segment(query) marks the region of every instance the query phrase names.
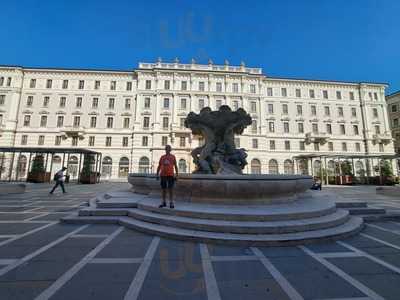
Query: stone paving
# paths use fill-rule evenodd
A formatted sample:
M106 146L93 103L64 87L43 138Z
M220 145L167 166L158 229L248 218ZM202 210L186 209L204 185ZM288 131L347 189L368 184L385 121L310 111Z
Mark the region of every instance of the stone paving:
M107 191L129 189L127 184L103 183L98 185L67 185L68 194L48 195L50 185L30 185L24 195L0 195L0 299L208 299L358 299L400 299L400 222L379 222L369 223L360 235L342 241L295 247L234 247L193 243L165 239L137 232L114 225L71 225L59 223L58 219L76 210L97 194ZM400 199L373 195L371 187L328 187L344 198L366 200L377 206L388 206L400 210Z

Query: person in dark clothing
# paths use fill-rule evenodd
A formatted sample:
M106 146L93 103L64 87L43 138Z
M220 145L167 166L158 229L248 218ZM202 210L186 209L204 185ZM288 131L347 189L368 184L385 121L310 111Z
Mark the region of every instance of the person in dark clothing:
M160 158L159 163L157 170L157 181L161 176L162 199L162 203L158 206L161 208L166 206L166 195L168 189L170 208L174 208L173 197L173 192L174 184L177 179L178 169L175 156L171 154L172 149L170 145L165 145L165 152L167 153ZM173 173L175 168L175 174Z
M56 182L54 186L50 192L50 194L53 194L54 190L60 185L63 192L64 193L66 193L64 185L65 175L64 176L64 171L68 169L65 167L63 167L63 168L56 173L55 173L54 177L54 181Z

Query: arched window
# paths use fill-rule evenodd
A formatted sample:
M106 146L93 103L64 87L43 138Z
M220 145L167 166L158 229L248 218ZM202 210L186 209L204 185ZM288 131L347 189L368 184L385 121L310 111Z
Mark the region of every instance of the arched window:
M363 163L361 161L357 161L355 164L356 174L356 176L363 177L365 177L365 171Z
M299 172L301 175L308 175L308 161L304 159L300 159L298 162L298 166Z
M294 165L292 160L288 159L284 161L284 174L291 175L295 174L294 173Z
M139 173L149 173L150 169L150 162L148 158L146 157L141 157L139 161Z
M333 160L329 160L331 161L328 161L327 172L328 176L335 176L336 172L335 171L335 162Z
M261 164L260 160L256 159L252 159L251 162L251 174L261 174Z
M121 178L127 177L129 172L129 159L126 157L122 157L119 162L119 169L118 176Z
M27 157L24 155L20 155L18 161L17 167L17 171L18 177L24 177L26 172L27 164Z
M101 176L105 178L105 179L109 179L111 177L112 173L112 159L109 157L107 156L103 158L102 165L102 172Z
M269 162L269 173L272 174L279 174L279 169L277 160L273 159L272 158Z
M184 159L180 159L178 163L178 168L180 173L186 173L187 171L186 161Z
M78 158L75 156L70 156L69 160L68 161L68 174L69 174L71 178L76 178L78 174Z
M319 160L315 160L313 163L313 176L320 177L321 177L321 162Z

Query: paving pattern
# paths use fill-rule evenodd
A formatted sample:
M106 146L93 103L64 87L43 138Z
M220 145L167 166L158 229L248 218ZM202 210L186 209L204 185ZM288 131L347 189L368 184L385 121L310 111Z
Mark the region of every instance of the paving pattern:
M400 299L400 222L379 222L369 223L360 235L339 242L293 247L236 247L175 241L144 234L114 225L71 225L59 223L58 219L75 211L98 193L129 188L126 184L104 183L97 185L67 185L68 194L48 195L50 185L33 185L28 187L28 192L21 195L0 195L0 299L164 299L230 299L322 299L331 300ZM379 206L389 204L400 209L400 200L381 196L374 198L367 192L370 201ZM357 188L336 188L336 192L348 198L364 197Z

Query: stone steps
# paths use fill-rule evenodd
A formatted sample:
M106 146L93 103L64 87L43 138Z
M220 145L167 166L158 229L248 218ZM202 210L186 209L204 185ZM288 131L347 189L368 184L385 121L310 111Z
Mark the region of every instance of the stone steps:
M318 217L299 220L269 221L237 221L213 220L193 218L162 214L146 211L139 209L96 209L94 210L83 210L78 214L81 216L128 216L138 220L163 225L193 230L217 232L267 234L285 233L324 229L340 225L346 222L350 216L347 210L338 210L331 214Z
M382 208L361 207L357 207L355 208L348 208L350 215L368 215L385 214L386 212L386 210Z
M80 217L76 216L63 217L63 221L69 223L116 223L135 230L168 238L190 241L219 243L236 245L275 246L292 245L331 240L345 238L358 232L363 228L363 222L361 218L355 217L350 218L343 224L329 228L316 230L289 233L269 234L252 234L216 232L193 230L157 224L139 220L126 216L113 217L107 216L84 216Z

